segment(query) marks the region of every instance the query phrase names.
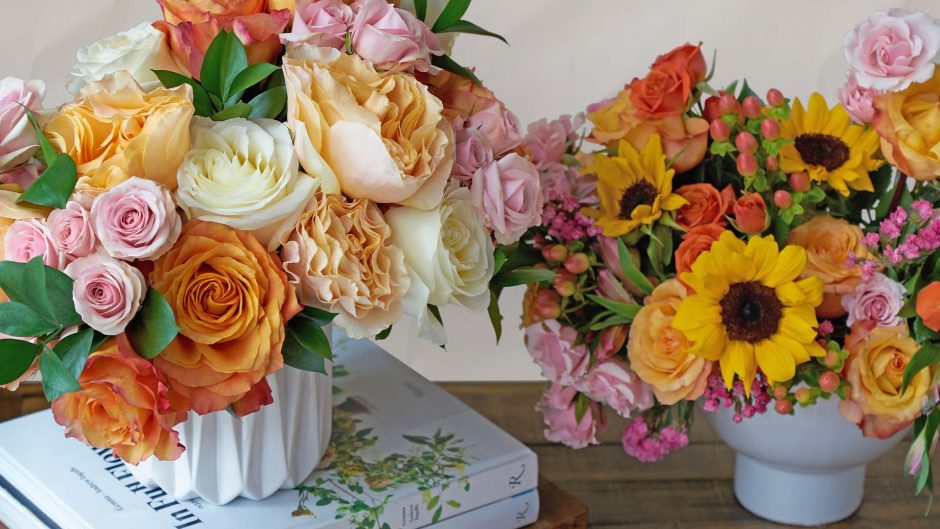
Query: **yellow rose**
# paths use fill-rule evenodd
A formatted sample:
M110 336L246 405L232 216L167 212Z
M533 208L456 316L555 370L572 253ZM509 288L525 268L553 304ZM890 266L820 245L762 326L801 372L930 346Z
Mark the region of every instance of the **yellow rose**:
M625 89L620 92L615 97L598 104L600 108L591 108L587 116L593 125L589 140L603 145L615 146L620 139L624 138L629 131L640 124L642 120L636 117L636 109L630 97L630 89Z
M321 179L323 191L330 193L342 191L347 196L366 199L379 203L395 203L425 210L432 209L440 203L453 163L454 141L452 129L444 118L442 103L412 76L401 73L377 73L371 64L354 55L348 55L333 49L301 45L291 50L285 59L283 69L288 93L287 122L292 131L300 162L306 172Z
M828 215L819 215L790 232L788 243L805 248L807 256L807 263L802 276L807 277L815 276L821 278L825 284L823 303L815 310L821 318L835 318L846 314L840 300L844 295L852 293L861 280L861 267L846 267L845 264L851 252L860 257L865 257L870 254L862 243L863 233L860 228L842 219L837 219Z
M70 155L78 167L79 180L76 189L97 193L109 189L134 175L153 180L172 190L177 188L177 171L190 145L190 122L194 112L190 87L185 85L172 89L159 88L146 94L127 71L120 71L98 82L89 84L81 91L79 100L63 107L45 126L45 133L57 149Z
M933 368L923 369L915 375L903 395L901 389L904 371L911 358L920 347L909 335L905 324L894 327L875 327L870 333L861 326L856 326L846 338L846 347L849 353L845 369L845 377L852 387L849 398L840 404L840 410L849 421L858 424L866 436L887 438L904 429L915 419L920 416L930 388L933 375Z
M940 177L940 69L935 69L933 77L924 83L914 83L904 90L897 92L888 92L875 98L874 103L876 111L873 126L881 137L882 150L886 159L905 173L918 180L934 180Z
M666 405L671 405L681 400L695 400L704 393L713 362L689 353L689 342L684 334L670 326L680 304L687 296L687 290L677 279L671 279L657 286L633 321L627 347L630 366L644 382L650 385L658 401Z

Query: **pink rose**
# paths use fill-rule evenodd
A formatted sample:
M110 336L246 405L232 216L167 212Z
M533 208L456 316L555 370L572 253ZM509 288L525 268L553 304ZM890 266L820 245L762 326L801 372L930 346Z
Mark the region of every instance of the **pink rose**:
M469 116L465 128L477 128L486 136L492 146L497 157L519 146L522 142L521 126L517 117L505 107L503 103L495 99L488 100L489 104L475 109L473 114ZM486 102L482 98L479 102Z
M155 260L171 248L180 235L182 224L171 195L167 189L151 180L133 177L98 196L92 207L91 216L95 232L105 250L113 257L128 260Z
M473 204L484 213L487 226L493 229L497 241L502 244L512 244L530 227L540 224L543 205L539 176L534 166L527 160L518 154L512 153L498 161L494 162L479 170L473 175L471 189Z
M92 229L89 211L74 201L70 201L64 209L53 210L48 217L48 227L59 251L65 254L69 261L94 253L97 240Z
M940 50L940 23L924 12L912 12L900 9L891 9L887 11L877 11L844 37L844 53L847 61L855 71L860 87L884 91L897 91L905 89L913 82L924 82L931 78L934 70L933 59Z
M0 171L5 171L26 162L35 152L38 148L38 140L32 127L28 120L24 106L34 112L42 109L41 102L45 94L45 85L40 81L32 81L28 82L12 77L7 77L0 80Z
M653 397L649 387L632 371L622 361L611 359L597 364L576 384L576 388L594 401L606 404L622 417L629 418L633 412L649 409L653 404Z
M844 86L839 89L837 94L839 99L843 106L852 118L858 123L863 124L867 124L871 123L874 117L875 110L873 105L874 97L882 92L880 91L859 86L855 72L850 72Z
M396 7L385 0L360 0L355 5L356 11L351 30L351 38L353 51L362 58L373 63L377 68L398 71L414 66L418 71L427 71L431 60L430 55L440 55L442 51L437 38L426 25L409 12Z
M61 270L67 263L67 256L59 250L46 221L42 219L21 219L14 222L7 230L4 241L4 259L10 261L25 263L38 256L43 255L43 264Z
M881 273L875 273L871 280L859 283L852 293L843 296L841 302L848 314L847 325L851 327L858 322L868 322L874 325L888 327L900 325L904 320L898 315L904 303L905 287Z
M461 180L468 180L481 168L491 163L494 159L494 154L487 138L477 129L463 129L456 133L455 162L451 174Z
M146 290L146 283L140 271L126 263L99 252L76 260L67 266L64 272L73 279L73 299L76 310L84 322L97 331L110 336L121 334L139 310Z
M598 197L596 191L596 175L592 174L583 175L575 168L567 166L561 163L552 163L539 171L543 196L545 201L564 200L568 197L574 197L581 206L593 206L598 204Z
M0 175L0 184L14 184L25 190L30 187L45 169L45 165L33 159L26 163Z
M572 388L553 384L543 396L536 409L542 413L546 428L544 432L545 438L551 442L561 443L575 449L580 449L590 445L598 444L596 434L599 429L603 429L603 418L599 404L592 403L578 422L577 417L574 396L577 392Z
M551 381L566 385L573 385L586 372L590 357L586 344L574 345L579 333L574 328L563 326L556 320L545 320L526 327L525 340L528 351L542 370L543 376Z
M537 168L541 171L548 169L551 165L562 162L566 149L567 144L575 139L574 130L583 124L583 115L579 114L572 120L571 116L565 115L556 120L550 121L544 118L528 125L528 133L522 141L534 159Z
M354 15L352 8L340 0L299 0L296 4L291 31L288 35L282 35L282 41L289 43L301 41L312 43L307 37L315 36L317 46L343 49L346 35L352 24Z

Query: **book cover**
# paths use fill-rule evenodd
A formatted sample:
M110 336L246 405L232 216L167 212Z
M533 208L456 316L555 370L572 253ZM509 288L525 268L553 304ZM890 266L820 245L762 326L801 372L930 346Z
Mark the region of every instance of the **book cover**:
M94 449L66 438L48 411L0 424L0 473L8 489L63 528L116 529L168 529L242 527L333 529L402 529L421 528L535 488L537 483L537 460L533 452L442 389L418 375L372 343L339 339L335 346L333 438L320 467L300 488L282 491L262 502L241 499L221 508L196 499L177 502L160 489L136 482L124 464L107 449Z

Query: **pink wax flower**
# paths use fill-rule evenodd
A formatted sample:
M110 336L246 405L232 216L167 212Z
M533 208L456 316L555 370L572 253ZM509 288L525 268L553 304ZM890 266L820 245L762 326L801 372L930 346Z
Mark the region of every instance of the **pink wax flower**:
M12 77L0 78L0 172L9 170L24 163L35 153L39 146L37 137L27 117L26 109L37 111L42 109L41 103L45 93L45 85L40 81L32 81L28 82Z
M281 37L286 43L290 43L302 40L319 46L340 49L344 46L346 34L350 30L353 20L353 9L341 0L298 0L295 7L293 21L290 33ZM315 37L315 43L305 39L311 36Z
M518 119L501 101L494 99L486 100L481 98L480 103L489 103L479 108L475 108L473 113L466 122L466 128L477 128L488 138L496 156L500 156L518 147L522 142L521 126Z
M541 224L543 203L538 173L530 162L518 154L512 153L478 170L473 176L471 187L472 202L484 215L487 226L493 229L496 240L502 244L510 244L516 241L528 228Z
M128 260L153 260L161 256L173 246L181 232L182 224L171 195L167 189L151 180L133 177L107 191L96 199L90 212L95 232L105 250L113 257Z
M146 283L141 272L128 264L99 252L76 260L65 268L65 273L73 279L73 299L76 311L90 327L103 334L110 336L121 334L139 310L146 291Z
M525 340L528 351L542 371L543 376L550 381L569 386L574 385L586 372L590 357L586 344L575 345L579 333L573 328L561 325L557 320L545 320L528 326L525 331Z
M576 382L576 388L593 401L605 404L622 417L629 418L636 412L640 412L650 408L653 404L653 396L649 387L625 364L619 360L611 359L595 365L581 380Z
M571 388L566 388L554 383L538 403L536 410L542 413L546 428L544 432L545 438L551 442L561 443L575 449L580 449L590 445L598 444L596 433L604 427L603 418L599 405L592 403L585 412L580 421L577 420L576 407L573 398L576 392Z
M874 97L882 92L874 89L859 86L855 72L850 72L845 85L838 90L837 94L839 99L843 106L856 123L867 124L871 123L874 117L875 110L873 105Z
M670 425L657 432L651 432L645 417L639 416L632 420L625 429L622 439L622 445L626 453L642 462L655 462L664 459L670 452L688 446L688 434L686 428Z
M350 31L353 51L364 59L372 62L377 68L396 71L404 70L413 66L416 70L427 71L431 60L431 55L440 55L442 51L437 38L426 25L409 12L396 7L385 0L360 0L354 5L355 13Z
M926 200L921 199L915 201L911 203L911 208L917 215L920 221L925 221L930 220L933 214L932 206L930 202Z
M65 254L69 261L89 255L95 251L97 240L92 228L90 217L90 212L77 202L69 201L64 209L58 209L51 212L48 218L49 229L59 251Z
M61 270L68 262L67 256L58 247L47 222L41 219L21 219L14 222L7 230L4 241L4 260L25 263L38 256L43 256L43 264Z
M875 273L871 279L860 283L852 293L842 297L842 304L848 314L847 325L851 327L856 323L866 321L879 326L893 326L901 324L903 320L898 314L904 304L904 296L906 291L904 286L881 273Z
M478 129L469 128L458 131L456 135L455 161L452 171L452 175L463 181L469 180L477 171L493 162L494 158L493 149L485 135Z
M940 23L924 12L912 12L900 9L874 12L867 20L859 24L844 37L844 56L855 71L858 83L861 87L884 91L898 91L907 88L911 83L928 81L934 72L933 59L940 50Z

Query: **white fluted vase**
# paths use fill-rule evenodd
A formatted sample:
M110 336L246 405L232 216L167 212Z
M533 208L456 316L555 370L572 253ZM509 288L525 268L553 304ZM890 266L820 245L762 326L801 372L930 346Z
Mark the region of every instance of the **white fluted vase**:
M191 412L188 420L175 427L186 450L177 461L162 461L152 458L128 468L141 483L158 486L178 500L200 497L213 504L224 505L239 497L257 500L267 498L281 489L292 488L303 482L317 466L327 447L331 433L332 391L331 367L327 361L327 376L286 367L268 377L274 402L261 408L259 412L240 418L226 411L201 416Z

